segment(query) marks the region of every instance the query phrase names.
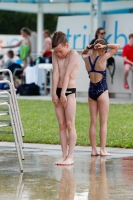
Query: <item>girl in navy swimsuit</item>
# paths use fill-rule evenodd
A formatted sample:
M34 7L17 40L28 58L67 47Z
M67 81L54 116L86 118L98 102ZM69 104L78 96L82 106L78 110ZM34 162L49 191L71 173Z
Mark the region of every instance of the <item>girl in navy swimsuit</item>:
M107 121L109 108L109 104L108 89L106 79L106 63L107 59L113 56L118 50L120 46L119 44L109 44L107 45L105 40L101 39L97 39L93 45L88 45L84 51L82 53L82 57L85 63L86 69L89 75L90 81L90 83L88 93L88 99L90 114L90 124L89 131L90 145L92 146L92 150L91 155L94 156L100 155L102 156L106 156L110 155L110 154L106 152L105 147L106 143L107 127ZM100 138L100 153L97 151L96 146L96 132L97 116L99 112L100 122L100 134L99 132ZM111 49L110 50L106 52L107 48ZM91 53L90 49L92 49Z

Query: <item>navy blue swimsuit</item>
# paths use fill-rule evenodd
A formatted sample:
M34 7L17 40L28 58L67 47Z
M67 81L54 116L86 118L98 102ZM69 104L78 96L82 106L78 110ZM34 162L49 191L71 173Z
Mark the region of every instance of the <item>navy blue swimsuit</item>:
M89 55L88 59L91 67L91 69L92 70L88 71L88 74L92 72L96 72L102 74L103 77L102 80L96 83L92 83L90 80L90 84L88 92L88 96L92 99L97 101L98 97L104 92L109 89L108 88L106 81L106 69L105 71L101 71L95 70L95 66L97 61L99 57L100 56L97 56L94 62L94 64L92 64L90 57Z

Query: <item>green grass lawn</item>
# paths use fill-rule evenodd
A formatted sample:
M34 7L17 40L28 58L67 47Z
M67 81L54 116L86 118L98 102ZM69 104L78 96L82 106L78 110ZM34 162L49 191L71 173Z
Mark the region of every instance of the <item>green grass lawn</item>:
M59 144L58 123L54 112L54 108L52 102L48 101L34 100L19 100L18 102L24 130L25 135L24 142L36 143L55 144ZM114 147L118 147L133 148L133 104L121 104L117 105L110 105L110 109L109 114L108 123L107 146ZM77 145L86 146L90 145L88 135L88 128L90 119L88 109L88 103L77 103L76 121L77 141ZM0 135L0 141L13 141L13 135ZM97 127L97 144L99 147L99 138L98 134L99 128L99 124Z

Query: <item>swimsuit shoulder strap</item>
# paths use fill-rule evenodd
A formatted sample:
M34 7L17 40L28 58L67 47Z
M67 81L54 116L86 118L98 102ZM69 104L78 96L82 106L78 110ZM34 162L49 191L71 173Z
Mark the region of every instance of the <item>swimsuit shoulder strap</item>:
M93 68L93 65L91 61L90 56L88 58L91 68Z
M91 72L93 69L95 72L94 68L97 61L99 57L99 56L96 57L93 64L92 64L90 56L88 58L91 68Z
M93 66L95 67L95 65L99 57L100 56L97 56L94 62Z

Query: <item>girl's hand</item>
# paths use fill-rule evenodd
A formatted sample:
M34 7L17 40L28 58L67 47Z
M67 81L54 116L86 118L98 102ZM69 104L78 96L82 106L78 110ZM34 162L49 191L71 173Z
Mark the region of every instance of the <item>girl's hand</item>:
M94 47L95 51L96 50L103 47L102 46L100 43L97 43Z
M94 49L102 49L107 47L108 46L104 45L97 43L94 47Z
M91 49L91 46L93 45L87 45L86 48L87 50Z

